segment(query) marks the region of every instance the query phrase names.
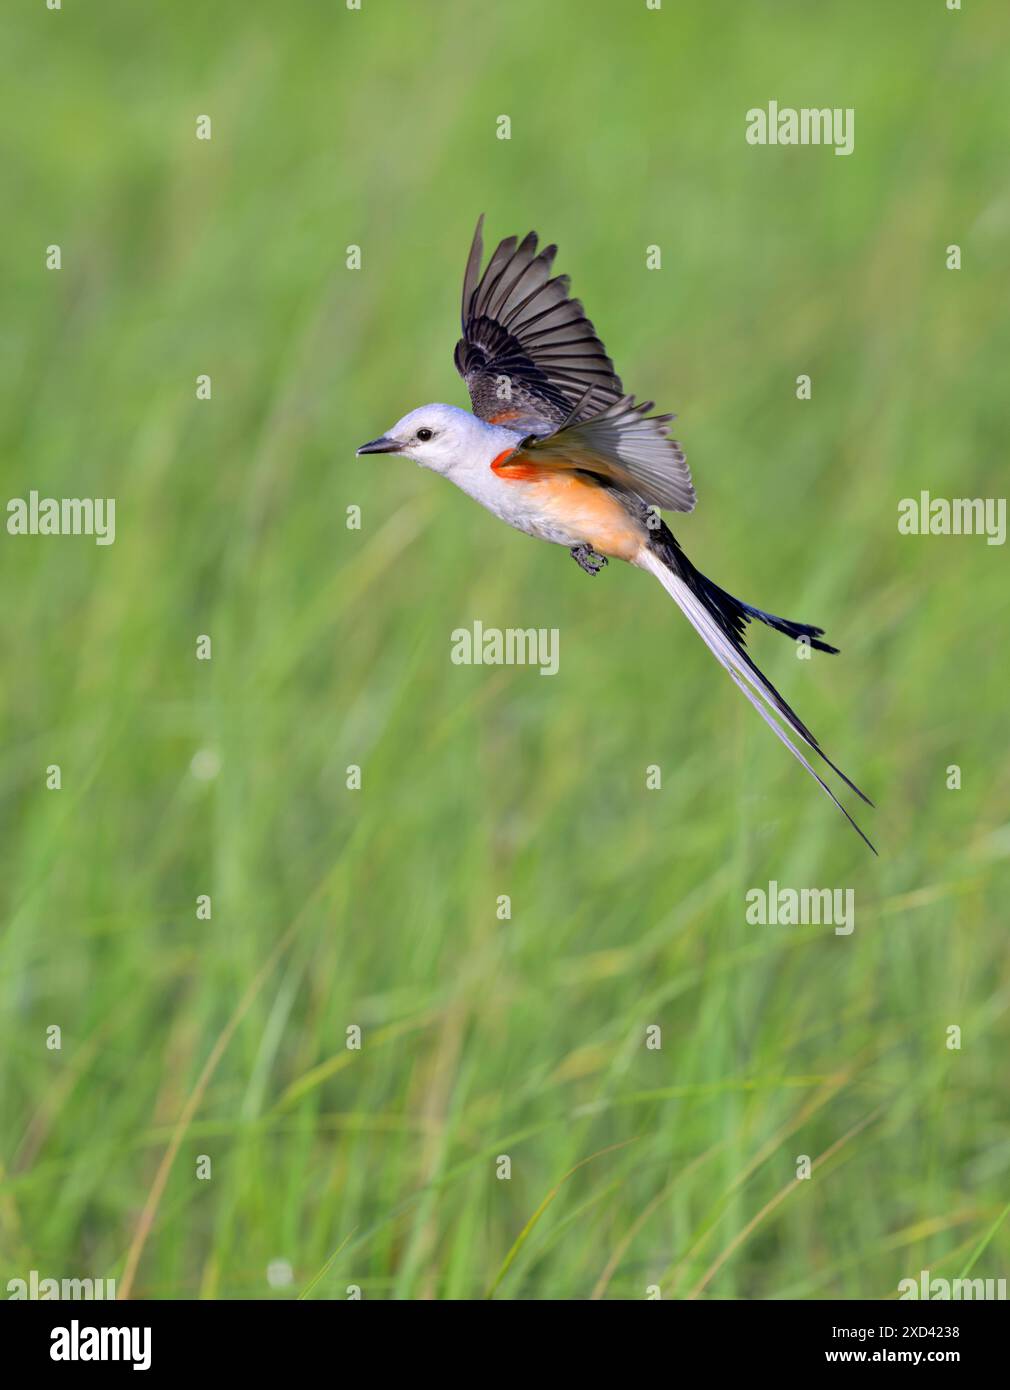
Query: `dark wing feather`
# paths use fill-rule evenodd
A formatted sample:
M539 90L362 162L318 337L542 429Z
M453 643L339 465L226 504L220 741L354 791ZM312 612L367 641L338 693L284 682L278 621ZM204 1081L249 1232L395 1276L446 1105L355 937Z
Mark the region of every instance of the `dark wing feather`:
M481 276L483 215L478 222L465 272L462 305L462 336L455 348L455 363L468 388L476 416L540 434L556 429L563 422L587 418L622 399L622 384L579 300L570 299L568 276L549 277L557 246L551 245L537 253L538 236L531 231L519 244L514 236L500 242Z

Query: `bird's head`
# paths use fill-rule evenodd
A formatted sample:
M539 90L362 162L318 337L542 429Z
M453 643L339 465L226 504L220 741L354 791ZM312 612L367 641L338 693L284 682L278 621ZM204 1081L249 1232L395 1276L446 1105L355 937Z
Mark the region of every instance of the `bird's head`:
M430 404L414 410L400 419L384 435L359 447L356 454L400 454L433 471L445 474L455 463L467 460L478 448L487 427L468 412L447 404Z

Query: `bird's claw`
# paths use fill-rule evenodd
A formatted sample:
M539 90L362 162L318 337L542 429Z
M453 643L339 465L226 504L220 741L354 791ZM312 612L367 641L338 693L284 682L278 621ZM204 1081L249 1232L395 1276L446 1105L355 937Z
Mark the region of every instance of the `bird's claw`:
M593 551L592 547L586 544L582 544L571 547L570 554L585 572L593 576L599 573L602 568L608 564L607 556L600 555Z

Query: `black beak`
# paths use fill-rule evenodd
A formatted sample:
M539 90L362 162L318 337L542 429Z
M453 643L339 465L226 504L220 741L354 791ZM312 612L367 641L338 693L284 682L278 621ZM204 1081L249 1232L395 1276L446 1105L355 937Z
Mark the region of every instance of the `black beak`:
M368 454L395 453L401 450L401 444L387 436L382 436L361 446L356 452L357 456Z

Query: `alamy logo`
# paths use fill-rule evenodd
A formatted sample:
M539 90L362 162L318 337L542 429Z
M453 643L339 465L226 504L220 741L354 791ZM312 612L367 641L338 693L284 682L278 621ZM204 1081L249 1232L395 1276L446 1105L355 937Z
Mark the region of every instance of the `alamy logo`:
M849 156L854 150L854 108L780 108L776 100L770 100L767 109L752 108L746 112L746 141L752 145L833 145L835 155Z
M471 629L457 628L450 635L452 663L459 665L538 665L542 676L554 676L559 668L559 632L557 628L547 629L487 628L477 619Z
M746 894L746 920L748 924L774 925L834 925L835 935L849 935L854 929L854 889L806 888L802 889L782 888L773 879L766 888L752 888Z
M948 498L933 497L925 490L916 498L904 498L899 501L898 532L905 535L986 535L988 545L1004 545L1006 537L1006 498Z
M42 497L33 489L26 498L11 498L7 504L7 530L10 535L93 535L98 545L111 545L115 539L115 498L64 498Z
M899 1281L898 1288L901 1300L1002 1300L1007 1298L1006 1279L973 1279L957 1278L950 1280L938 1277L933 1279L928 1270L921 1270L918 1279L908 1278Z
M54 1327L51 1333L50 1358L55 1361L131 1361L135 1370L145 1370L151 1367L151 1327L82 1326L76 1318L67 1326Z

